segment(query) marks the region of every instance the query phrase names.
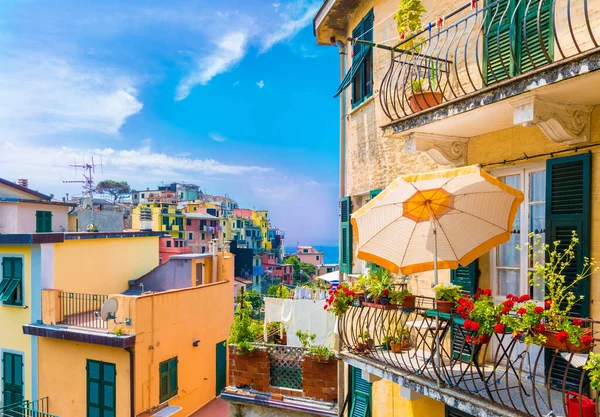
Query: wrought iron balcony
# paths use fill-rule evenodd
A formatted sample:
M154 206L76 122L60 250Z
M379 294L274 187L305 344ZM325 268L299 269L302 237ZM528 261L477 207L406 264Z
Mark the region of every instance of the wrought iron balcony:
M26 400L0 407L0 417L58 417L48 412L48 396L34 401L30 401Z
M409 378L417 385L439 387L448 390L439 397L455 395L459 398L472 398L492 409L504 410L504 414L542 417L552 415L573 417L573 413L567 413L568 398L578 402L578 395L590 396L588 376L582 367L586 362L588 354L562 351L526 344L509 333L491 335L490 341L475 345L466 341L473 335L463 327L464 319L452 314L438 313L433 308L433 300L417 296L417 307L411 310L378 308L369 306L352 306L340 320L339 325L343 348L342 355L346 361L353 358L364 364L376 364L380 369ZM393 346L388 339L389 336L397 337ZM595 323L587 321L592 329Z
M108 327L108 323L97 316L104 302L108 299L108 295L100 294L91 294L67 292L61 292L58 294L59 304L58 319L55 324L93 329L106 330Z
M580 0L497 0L493 1L473 0L444 17L430 24L420 32L405 39L392 49L389 66L381 81L379 99L383 111L390 120L399 120L433 107L464 98L478 92L490 91L499 85L507 85L529 74L542 71L560 61L567 63L575 57L595 52L599 48L600 30L593 22L600 16L600 5L597 1ZM488 98L469 104L475 107L495 98ZM571 76L576 76L582 71L573 68ZM520 87L523 91L529 87L525 84Z

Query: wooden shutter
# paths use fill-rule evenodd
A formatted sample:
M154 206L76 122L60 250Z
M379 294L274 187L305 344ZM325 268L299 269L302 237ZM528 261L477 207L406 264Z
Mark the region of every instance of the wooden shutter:
M0 282L0 301L7 304L21 304L22 300L16 298L15 293L20 285L22 285L23 271L23 262L21 257L4 257L2 260L2 279Z
M520 6L518 32L519 30L519 68L521 72L525 72L549 63L553 61L554 38L553 33L553 0L531 0L521 2ZM541 31L538 31L538 12L540 17L539 19ZM541 11L539 9L541 3Z
M36 233L42 233L43 227L44 227L43 220L43 212L41 211L36 211Z
M44 231L48 233L52 232L53 231L52 226L52 213L51 211L47 211L43 213L45 213L44 224Z
M227 372L227 357L225 341L216 344L216 395L219 396L226 386Z
M176 357L169 360L169 394L171 398L176 395L178 391L178 358Z
M456 269L450 270L450 280L453 284L462 286L462 294L473 295L478 287L478 260L476 260L466 266L460 266ZM471 358L470 347L466 346L462 328L459 330L455 327L463 325L458 323L451 326L452 355L456 359L460 354L463 361L469 362Z
M351 366L350 371L351 384L350 387L352 398L350 410L350 417L370 417L372 413L371 408L372 384L362 378L362 370Z
M572 231L576 231L580 242L575 251L575 258L573 264L564 271L566 283L572 282L582 269L584 258L590 256L590 228L591 164L591 152L562 158L551 159L546 162L546 242L551 244L555 241L560 240L559 250L564 249L570 243ZM586 279L577 284L573 289L576 296L585 297L572 308L571 315L589 318L590 310L590 279ZM567 362L558 354L553 365L550 377L551 387L562 388ZM568 389L578 390L582 370L570 366L567 374L566 383ZM554 350L546 349L546 372L548 372L554 354Z
M351 197L343 197L340 202L340 273L352 273L352 233L350 220L351 212Z
M515 0L495 0L487 11L484 35L484 77L487 84L491 84L501 81L514 75L514 65L513 54L516 48L514 24L511 27L511 20L513 16L515 4ZM511 47L513 50L511 54Z
M87 415L91 417L116 417L116 368L115 364L91 360L87 360Z
M374 189L376 190L371 190L369 194L369 199L371 200L381 193L384 190L380 189Z
M5 352L2 356L3 394L2 392L3 406L21 403L24 399L23 394L23 360L22 355Z

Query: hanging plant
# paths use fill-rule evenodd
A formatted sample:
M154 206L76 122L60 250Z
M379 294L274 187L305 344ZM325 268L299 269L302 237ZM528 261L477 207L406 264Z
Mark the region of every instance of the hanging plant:
M397 28L402 40L406 39L418 32L423 28L422 19L422 15L427 12L420 0L401 0L397 11L393 18L397 21ZM402 45L403 49L410 49L422 41L422 38L416 37L406 42Z

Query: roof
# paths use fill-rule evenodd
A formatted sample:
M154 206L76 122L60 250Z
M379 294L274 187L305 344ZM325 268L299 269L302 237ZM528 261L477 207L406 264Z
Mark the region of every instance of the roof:
M244 279L239 277L234 277L235 281L246 285L249 285L253 283L251 280Z
M210 252L207 253L193 253L183 254L173 255L168 258L170 259L192 259L205 258L214 255Z
M43 200L28 199L8 197L0 197L0 203L26 203L46 205L64 206L71 207L75 207L78 205L75 203L68 203L59 201Z
M219 220L219 218L215 216L211 215L207 213L186 213L188 212L184 213L184 214L186 218L195 219L217 220Z
M2 184L15 189L19 191L24 192L41 199L49 201L51 200L51 197L47 195L38 192L22 186L7 180L0 178L0 184Z

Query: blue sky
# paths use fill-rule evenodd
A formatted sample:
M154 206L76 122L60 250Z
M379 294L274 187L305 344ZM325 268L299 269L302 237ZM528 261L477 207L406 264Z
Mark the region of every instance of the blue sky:
M80 192L76 185L62 184L62 180L75 178L72 161L102 157L103 171L96 179L127 180L134 188L154 187L161 182L183 181L196 183L209 193L230 195L243 206L269 209L274 224L286 231L289 244L328 244L337 242L338 156L338 102L332 98L338 78L337 54L335 48L317 47L312 32L312 19L320 4L320 0L273 1L140 1L86 0L53 2L4 0L0 5L0 176L8 179L29 178L31 187L58 196Z

